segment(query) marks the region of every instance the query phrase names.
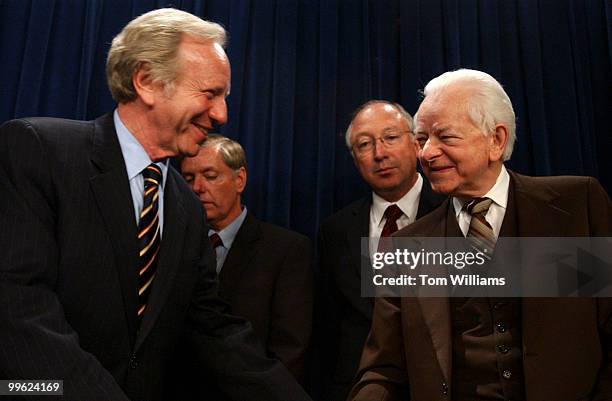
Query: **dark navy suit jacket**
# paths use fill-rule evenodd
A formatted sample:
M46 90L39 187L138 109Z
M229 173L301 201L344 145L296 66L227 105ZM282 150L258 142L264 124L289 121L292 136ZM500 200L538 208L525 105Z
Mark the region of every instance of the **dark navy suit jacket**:
M226 304L217 297L217 280L214 261L201 204L174 169L169 169L164 195L165 223L157 271L145 316L139 328L136 317L137 293L137 256L136 225L125 165L114 127L111 113L91 122L38 118L9 121L0 130L0 377L15 379L63 379L65 399L162 400L170 363L181 332L188 331L194 347L191 351L211 369L226 395L237 400L308 400L307 396L281 364L264 356L264 351L245 320L230 315ZM202 399L206 399L206 391L202 388Z

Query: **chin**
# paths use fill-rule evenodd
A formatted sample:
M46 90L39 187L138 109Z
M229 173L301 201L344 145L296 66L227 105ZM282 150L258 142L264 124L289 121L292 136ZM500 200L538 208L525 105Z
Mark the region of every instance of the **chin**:
M431 182L431 187L433 191L439 194L448 195L456 195L453 193L456 189L456 187L449 185L448 184Z

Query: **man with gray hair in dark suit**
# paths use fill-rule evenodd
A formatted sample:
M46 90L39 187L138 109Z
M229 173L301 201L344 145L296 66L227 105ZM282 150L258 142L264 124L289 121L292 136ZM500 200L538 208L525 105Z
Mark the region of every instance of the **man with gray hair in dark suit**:
M169 157L195 155L213 127L227 121L226 97L230 87L230 64L223 48L226 34L221 26L176 9L158 9L135 18L114 39L108 55L107 72L109 86L118 106L114 112L89 122L47 118L26 118L8 122L0 128L0 340L0 377L14 380L33 379L63 380L63 397L72 400L150 400L172 399L167 382L181 333L186 331L194 347L189 351L210 369L223 392L232 400L310 400L280 362L266 357L248 322L229 313L228 307L217 295L217 276L202 205L168 162ZM205 399L207 390L196 381L191 383Z

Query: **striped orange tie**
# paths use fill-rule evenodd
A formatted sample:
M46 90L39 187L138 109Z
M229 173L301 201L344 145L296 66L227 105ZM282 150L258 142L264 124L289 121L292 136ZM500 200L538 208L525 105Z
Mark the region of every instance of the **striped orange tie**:
M470 241L471 245L475 250L483 253L487 259L491 258L496 242L495 236L491 225L486 221L485 216L493 200L488 198L477 198L468 203L466 207L467 212L472 216L468 232L466 238Z
M159 186L162 180L162 174L161 170L157 165L152 163L148 167L144 169L142 173L144 180L144 198L143 206L138 227L139 255L139 278L138 317L141 321L146 308L147 302L155 275L157 264L157 258L160 247L160 231L158 209L158 202Z

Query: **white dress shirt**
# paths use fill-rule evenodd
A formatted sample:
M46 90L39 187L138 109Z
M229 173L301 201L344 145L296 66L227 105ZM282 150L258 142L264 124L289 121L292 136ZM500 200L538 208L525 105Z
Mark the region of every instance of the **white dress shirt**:
M404 214L398 218L397 223L398 229L402 229L411 223L415 221L418 210L418 206L423 185L423 179L417 171L417 180L410 190L401 198L396 202L389 202L373 192L372 195L372 204L370 210L369 239L370 238L369 244L370 256L377 251L379 239L387 219L383 214L389 205L396 204Z
M483 197L492 199L493 201L486 214L485 219L491 226L496 239L498 238L499 234L507 207L509 189L510 177L505 167L503 165L494 185ZM458 224L464 236L466 236L468 232L472 216L468 213L464 206L466 202L453 196L452 200Z

